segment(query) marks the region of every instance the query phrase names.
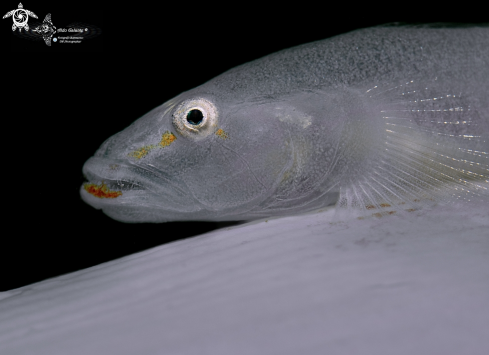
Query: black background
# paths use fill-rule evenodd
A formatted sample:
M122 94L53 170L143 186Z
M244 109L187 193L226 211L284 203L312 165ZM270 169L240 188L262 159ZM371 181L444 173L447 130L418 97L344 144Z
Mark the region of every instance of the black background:
M342 7L319 7L297 4L291 9L282 4L278 10L266 11L261 7L235 3L229 8L196 7L187 3L179 7L157 8L146 2L125 7L85 3L24 2L24 8L35 12L41 21L47 12L51 12L55 26L62 27L72 21L92 22L103 30L96 45L76 48L72 52L54 51L41 42L22 40L11 34L12 19L1 21L2 79L2 135L3 139L2 170L2 234L0 248L0 291L18 287L61 274L88 267L158 245L203 233L221 226L213 223L124 224L113 220L84 203L79 196L79 189L84 180L81 171L83 164L105 140L150 110L182 92L204 83L228 69L279 50L357 29L395 21L418 22L478 22L472 11L465 13L457 9L418 7L395 12L385 8L359 8L351 2ZM1 10L5 13L17 7L17 2L2 2Z

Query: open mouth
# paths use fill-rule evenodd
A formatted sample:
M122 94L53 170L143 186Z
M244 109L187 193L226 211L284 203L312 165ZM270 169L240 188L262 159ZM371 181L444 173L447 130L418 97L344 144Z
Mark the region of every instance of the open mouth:
M161 211L172 214L200 211L202 207L188 192L183 182L150 165L138 165L122 160L109 159L101 157L92 157L83 165L83 175L85 180L80 187L81 198L92 207L106 211L118 211L123 214L129 208L141 210Z
M113 190L107 186L103 181L100 185L96 184L85 183L83 186L86 191L90 194L96 197L103 198L116 198L122 195L122 191Z
M141 185L137 183L120 180L115 181L113 180L103 180L97 183L87 181L83 184L83 188L90 194L96 197L101 198L116 198L124 194L124 192L138 190L145 190Z
M95 197L102 199L114 199L118 198L126 193L131 191L135 192L139 190L145 190L140 182L135 181L122 170L123 167L118 163L108 164L103 160L95 158L91 158L85 165L83 171L85 181L82 186L82 190Z

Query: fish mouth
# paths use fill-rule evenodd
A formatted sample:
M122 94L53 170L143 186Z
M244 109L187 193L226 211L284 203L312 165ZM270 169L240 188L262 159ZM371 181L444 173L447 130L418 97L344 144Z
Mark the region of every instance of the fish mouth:
M146 190L141 183L130 177L125 171L127 168L120 163L114 161L108 162L104 159L96 158L91 158L85 164L83 168L83 173L85 181L80 188L80 193L83 200L90 205L98 209L102 208L107 205L111 205L118 204L129 199L134 196L144 194Z
M145 190L145 188L138 182L121 179L113 180L106 178L89 179L85 177L85 182L83 183L83 187L89 194L95 195L99 190L108 194L110 193L117 192L121 195L125 192L139 190ZM102 197L110 197L108 196L99 196Z
M181 212L185 213L198 211L202 209L201 204L196 201L180 180L168 175L152 166L135 164L128 161L111 159L103 157L92 157L83 165L83 174L86 180L80 188L80 193L83 200L94 208L100 209L122 207L145 208L162 211Z
M137 190L144 190L143 184L137 181L128 171L128 167L125 163L112 160L110 161L106 159L97 157L92 157L83 165L83 174L86 180L82 187L88 192L93 195L99 194L101 198L105 197L102 192L108 194L111 192L120 192L119 197L125 192Z
M116 198L123 195L124 192L144 189L139 185L121 180L115 181L109 181L103 180L99 183L96 183L87 181L83 185L83 189L88 193L96 197L101 198Z

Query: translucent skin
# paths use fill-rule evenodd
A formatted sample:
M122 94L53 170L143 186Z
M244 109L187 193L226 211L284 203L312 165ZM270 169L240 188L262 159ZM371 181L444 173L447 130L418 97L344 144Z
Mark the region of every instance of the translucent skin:
M129 222L162 222L174 220L243 220L308 212L336 203L338 208L362 214L388 207L394 212L416 209L428 204L458 201L487 200L489 136L489 27L447 28L406 26L363 29L328 39L285 50L235 68L190 91L185 92L151 111L123 131L108 139L84 166L83 172L91 184L105 183L112 190L120 189L122 195L112 199L96 198L81 187L81 195L86 202L118 220ZM201 140L179 132L172 123L180 103L198 99L212 103L218 113L217 121ZM170 144L162 138L172 136Z

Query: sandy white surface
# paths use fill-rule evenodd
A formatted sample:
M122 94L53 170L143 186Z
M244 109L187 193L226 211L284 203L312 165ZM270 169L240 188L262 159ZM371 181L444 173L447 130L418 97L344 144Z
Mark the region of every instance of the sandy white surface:
M489 207L485 205L439 207L423 214L413 213L406 217L389 217L334 221L333 211L242 225L165 245L101 265L0 294L0 354L72 355L103 354L227 354L376 354L444 354L489 354Z

